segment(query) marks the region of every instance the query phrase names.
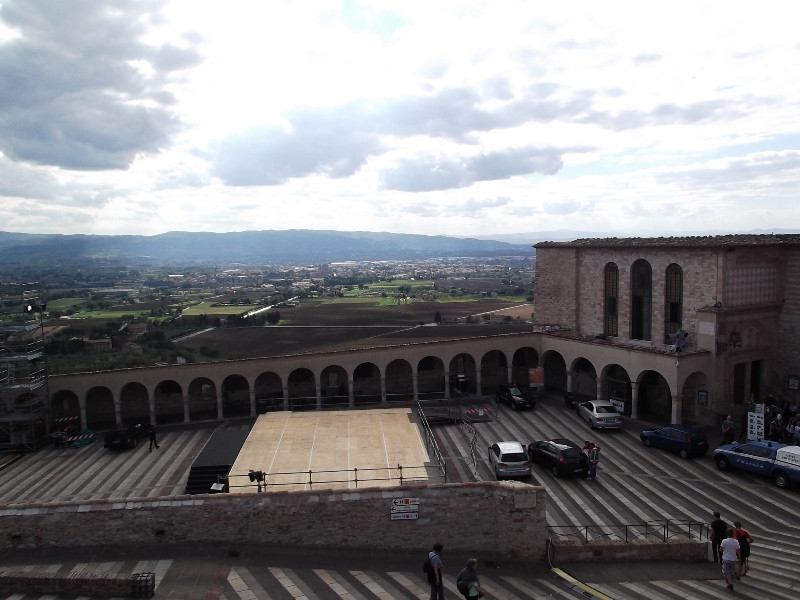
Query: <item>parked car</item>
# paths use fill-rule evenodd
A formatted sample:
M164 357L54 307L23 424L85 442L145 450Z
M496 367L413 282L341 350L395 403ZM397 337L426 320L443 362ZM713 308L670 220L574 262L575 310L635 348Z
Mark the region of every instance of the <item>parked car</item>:
M496 398L497 402L507 404L514 410L535 407L535 400L532 393L523 391L519 386L513 385L501 385L497 387Z
M528 447L528 453L531 463L539 464L548 468L556 478L563 475L579 473L583 474L587 472L588 464L587 457L582 451L580 446L569 440L561 438L532 442Z
M592 428L605 429L609 429L613 428L617 429L622 427L623 420L616 408L611 402L602 400L593 400L581 403L578 408L578 413L581 418L587 421Z
M800 483L800 446L790 445L769 441L752 441L744 443L734 443L721 446L714 451L713 457L717 467L721 470L737 469L747 471L771 478L778 487L787 488L793 483Z
M118 450L135 448L139 440L145 437L147 433L147 428L141 424L136 424L128 427L110 431L105 435L104 442L104 447L113 450Z
M516 441L504 441L495 443L488 447L489 460L498 481L504 477L522 477L529 478L531 475L531 464L524 445Z
M706 455L709 448L708 440L704 432L696 428L679 424L672 424L644 430L640 433L640 439L645 446L665 449L679 454L683 458Z

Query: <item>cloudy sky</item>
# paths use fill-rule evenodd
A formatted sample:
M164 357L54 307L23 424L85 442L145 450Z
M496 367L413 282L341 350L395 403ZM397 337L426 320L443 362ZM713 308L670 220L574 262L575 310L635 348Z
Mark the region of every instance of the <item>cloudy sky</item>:
M0 0L0 231L38 233L155 234L167 231L233 231L275 229L333 229L472 236L567 229L641 236L800 228L800 38L794 1L643 2L421 1L129 0Z

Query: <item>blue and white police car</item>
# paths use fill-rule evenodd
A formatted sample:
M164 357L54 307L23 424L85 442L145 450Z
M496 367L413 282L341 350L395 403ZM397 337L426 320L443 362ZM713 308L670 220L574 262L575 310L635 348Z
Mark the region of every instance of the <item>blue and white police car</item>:
M790 445L769 441L749 441L744 443L734 443L721 446L714 451L713 458L717 466L721 470L737 469L754 473L771 478L780 488L787 488L793 483L800 483L800 446Z

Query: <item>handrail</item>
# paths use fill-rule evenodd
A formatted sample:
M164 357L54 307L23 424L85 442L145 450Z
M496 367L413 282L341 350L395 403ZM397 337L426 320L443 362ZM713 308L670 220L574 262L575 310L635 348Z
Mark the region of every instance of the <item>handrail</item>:
M657 519L635 524L605 525L583 525L547 526L548 539L576 538L586 543L600 539L616 539L627 543L635 539L644 539L652 536L659 538L665 542L673 538L684 537L688 539L709 539L709 524L700 522L681 520Z

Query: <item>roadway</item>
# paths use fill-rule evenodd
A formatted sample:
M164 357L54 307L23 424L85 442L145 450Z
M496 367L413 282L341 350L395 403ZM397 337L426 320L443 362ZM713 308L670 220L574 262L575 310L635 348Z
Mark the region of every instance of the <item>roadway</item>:
M525 443L551 437L566 437L580 443L589 438L603 447L598 479L554 478L547 470L535 468L533 482L548 489L547 525L580 527L593 524L609 527L661 519L708 522L715 508L729 522L739 518L755 538L750 571L736 589L737 598L780 600L798 598L800 587L795 573L800 548L800 489L782 490L769 481L741 473L719 472L709 456L689 460L641 445L637 433L649 423L628 421L621 432L593 432L557 399L544 398L533 411L514 412L501 405L497 420L473 425L478 458L474 465L468 464L470 433L452 424L433 427L443 453L448 459L450 481L494 478L487 464L486 448L493 441L515 439ZM417 555L385 556L379 552L333 556L278 553L267 547L226 554L227 548L83 549L7 553L0 556L3 566L63 572L82 570L120 572L155 571L158 598L306 598L310 600L341 598L428 598ZM149 497L182 493L190 464L210 435L212 429L197 427L162 431L159 450L149 453L146 442L130 452L109 453L98 443L77 450L48 448L24 457L0 471L0 504L68 499ZM556 555L554 564L607 597L620 599L711 600L728 595L716 564L659 563L561 564ZM491 599L587 598L587 593L570 590L553 579L541 565L481 564L481 576ZM459 598L452 580L465 557L447 557L447 598ZM47 596L15 596L14 600L44 600ZM717 442L717 431L709 432L712 448Z

